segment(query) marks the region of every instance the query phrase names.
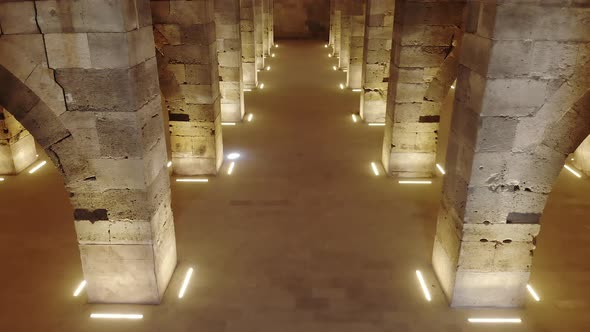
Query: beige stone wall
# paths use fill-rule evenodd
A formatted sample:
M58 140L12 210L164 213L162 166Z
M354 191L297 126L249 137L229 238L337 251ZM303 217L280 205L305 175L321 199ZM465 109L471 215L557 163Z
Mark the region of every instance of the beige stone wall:
M347 76L347 86L352 89L361 89L362 85L362 75L363 53L365 26L365 18L366 0L359 0L350 2L351 25L350 40L349 65Z
M330 0L274 0L274 15L275 37L280 39L299 38L313 38L325 40L329 39L330 19Z
M0 106L0 175L13 175L21 172L37 160L36 144L31 134L9 113Z
M174 173L181 175L193 175L216 174L223 160L221 120L221 97L214 8L213 0L188 1L175 0L173 1L151 1L151 7L154 24L154 35L158 51L158 61L160 81L166 107L169 114L171 150ZM225 64L231 63L232 55L235 66L238 58L235 53L223 58ZM231 96L232 87L224 85L226 96ZM240 93L239 86L233 89L236 95L233 100L239 99ZM231 77L231 73L225 73L227 77Z
M63 176L74 209L73 214L89 301L113 303L158 303L163 295L176 264L176 251L173 218L170 203L169 177L166 167L166 150L149 3L145 1L116 0L112 1L35 1L1 2L0 7L0 102L34 137L45 150Z
M542 213L554 180L562 169L566 156L573 152L590 133L590 26L582 22L590 20L590 9L578 3L492 3L485 1L468 2L466 32L463 41L446 163L446 171L433 255L433 265L444 291L454 306L518 306L523 304Z
M258 77L256 65L256 36L254 31L255 27L254 14L254 0L240 0L240 25L242 52L242 67L244 88L252 89L258 87Z

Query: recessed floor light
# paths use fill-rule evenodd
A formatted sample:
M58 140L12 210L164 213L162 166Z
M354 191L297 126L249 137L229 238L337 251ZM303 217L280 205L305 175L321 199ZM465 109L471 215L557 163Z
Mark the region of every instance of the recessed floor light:
M352 114L352 119L355 124L358 120L357 116L355 115L357 114Z
M363 89L356 88L351 90L354 92L361 92L362 90Z
M339 86L340 89L345 89L345 85L342 83L340 83Z
M426 300L430 302L431 300L431 296L429 292L421 271L417 270L416 269L416 274L423 292L426 299Z
M380 174L380 173L377 166L375 162L371 162L371 167L373 172L375 176L379 176Z
M142 319L144 315L140 314L128 314L108 313L91 313L90 317L92 318L99 319L128 319L135 320Z
M271 57L275 57L276 56L274 52L273 54L272 52Z
M519 318L468 318L469 323L520 323L523 321Z
M250 122L251 122L253 118L253 114L251 112L247 117L247 121Z
M168 161L167 166L167 168L170 168L172 165L172 161Z
M324 47L327 48L328 48L328 44L325 44Z
M337 71L338 67L334 65L333 67L332 67L334 71Z
M382 123L372 122L367 124L370 126L385 126L385 123Z
M234 122L222 122L222 126L234 126L237 124Z
M271 66L267 66L266 69L268 71L272 70L271 69Z
M433 182L429 180L399 180L398 183L401 184L430 184Z
M42 167L48 162L45 161L43 161L39 163L34 167L30 170L29 169L29 174L33 174L34 173Z
M206 183L210 180L209 179L203 178L180 178L175 180L177 181L175 182L180 182L197 183Z
M331 54L332 53L328 54L328 57L332 58L334 56Z
M235 162L232 161L228 169L227 174L230 175L232 174L235 166Z
M83 280L78 286L73 294L74 297L78 297L85 287L87 283L86 280Z
M5 181L5 178L0 177L0 182L1 182Z
M446 173L442 166L437 163L436 166L439 172L443 175L447 174Z
M568 165L564 165L564 166L568 171L576 176L576 177L581 178L582 176L581 174Z
M253 90L250 88L244 88L243 91L246 92L250 92Z
M241 153L234 152L227 154L227 158L230 160L234 160L239 159L241 155L239 154Z
M259 86L260 89L264 89L265 84L263 83L262 82Z
M275 44L275 47L278 48L280 46L277 44Z
M529 293L534 299L535 301L539 302L540 300L540 298L536 292L530 284L526 284L528 285L526 286Z
M188 269L185 275L185 277L181 286L181 288L178 295L178 298L183 298L184 295L188 286L188 284L190 280L193 273L193 269L192 267Z

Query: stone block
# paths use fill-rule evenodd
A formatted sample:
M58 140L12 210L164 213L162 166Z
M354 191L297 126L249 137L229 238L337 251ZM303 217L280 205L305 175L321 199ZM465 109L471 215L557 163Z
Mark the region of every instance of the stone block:
M61 68L92 68L91 61L88 37L87 33L53 33L51 34L45 34L44 36L46 43L47 57L49 62L49 66L56 69Z
M541 107L545 102L547 87L547 81L538 79L533 79L523 78L521 79L488 79L481 112L482 116L529 116Z
M35 17L36 15L33 1L23 1L19 2L8 2L0 3L0 24L3 34L34 34L39 33Z
M512 118L500 117L483 117L481 120L481 126L478 135L477 150L481 152L500 152L511 151L515 137L518 120Z
M488 77L516 77L529 75L530 69L536 67L531 61L531 57L533 53L533 41L526 40L524 41L494 41L491 46L488 73ZM485 59L481 59L481 61L485 61Z
M29 76L40 64L46 67L47 63L43 36L39 34L33 35L0 35L0 64L11 71L10 72L24 82Z
M80 219L75 221L75 228L79 244L84 245L116 245L139 244L152 244L152 239L151 226L149 222L145 221L134 221L124 220L118 221L104 220L92 221Z
M400 152L392 150L391 153L389 169L392 175L403 178L432 177L434 169L436 153L430 152Z
M94 303L134 303L157 304L161 300L155 273L156 269L153 248L151 244L143 245L87 245L81 244L79 247L81 255L82 265L85 278L88 282L87 291L89 302Z
M516 307L521 306L524 302L526 294L526 284L528 283L530 272L484 272L458 271L456 275L451 302L451 307Z

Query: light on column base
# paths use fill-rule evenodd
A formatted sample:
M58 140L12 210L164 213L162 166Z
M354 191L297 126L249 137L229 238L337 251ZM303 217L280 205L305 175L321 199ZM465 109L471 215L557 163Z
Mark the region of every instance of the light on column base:
M527 284L527 289L530 295L533 297L535 301L539 302L540 300L540 298L536 292L530 284Z
M127 319L136 320L144 318L142 314L126 314L106 313L92 313L89 318L100 319Z
M423 292L426 299L426 300L430 302L431 300L431 296L428 290L427 286L421 272L422 271L416 270L416 274Z
M361 92L362 90L363 89L356 88L351 90L354 92Z
M428 180L399 180L398 183L401 184L423 184L421 185L428 184L432 184L432 181Z
M83 280L76 289L74 293L73 294L74 297L78 297L82 291L85 287L87 283L86 280Z
M187 288L190 280L193 273L193 269L192 267L188 269L180 289L178 296L178 298L183 298Z
M330 57L330 58L334 56L330 53L329 55L328 53L328 57Z
M380 174L380 173L377 166L375 162L371 162L371 167L373 172L375 176L379 176Z
M345 89L345 85L342 83L340 83L339 86L340 89Z
M207 183L208 181L208 179L204 178L178 178L180 179L176 179L176 182L180 182L195 183Z
M30 170L29 169L29 174L33 174L34 173L42 167L48 162L45 161L43 161L39 163L34 167Z
M253 114L251 112L249 115L248 113L247 120L249 122L251 122L253 118Z
M325 44L324 47L327 48L328 48L328 44Z
M468 318L469 323L520 323L523 321L519 318Z
M447 174L446 173L442 166L437 163L436 166L439 172L443 175Z
M221 122L222 126L234 126L237 124L234 122L222 122L222 124Z
M272 57L274 58L276 56L275 53L272 53L271 56Z
M259 89L264 89L265 84L263 83L262 82L259 86Z
M370 126L385 126L385 123L380 123L372 122L367 124Z
M355 124L358 120L357 116L355 115L357 114L352 114L352 119Z
M266 69L266 71L270 71L271 70L271 66L267 66Z
M0 182L1 182L5 181L5 178L0 177Z
M230 175L232 174L235 166L235 162L232 161L227 171L227 174Z
M564 166L568 171L576 176L576 177L580 178L583 176L571 167L568 165L564 165Z
M168 161L166 166L168 167L166 168L170 168L172 165L172 161Z
M336 66L334 66L332 67L334 71L337 71L338 67Z

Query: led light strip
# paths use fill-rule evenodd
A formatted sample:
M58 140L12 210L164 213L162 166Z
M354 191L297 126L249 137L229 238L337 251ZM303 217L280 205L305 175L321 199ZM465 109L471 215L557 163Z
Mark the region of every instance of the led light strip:
M399 180L398 183L401 184L430 184L433 182L429 180Z
M259 86L259 89L264 89L265 84L263 83L262 82Z
M576 176L576 177L580 178L583 176L571 167L568 165L564 165L564 166L568 171Z
M250 113L247 118L247 121L250 122L251 122L253 118L253 114L251 113Z
M274 58L276 55L275 53L272 53L271 56L272 57Z
M178 298L183 298L187 288L189 282L193 273L193 269L192 267L187 270L185 277L178 295Z
M436 166L439 171L442 175L445 175L446 173L442 166L437 163Z
M340 83L339 86L340 89L345 89L345 87L343 83Z
M375 176L379 176L380 174L380 173L375 162L371 162L371 167Z
M244 88L243 91L246 92L250 92L253 90L250 88Z
M168 161L167 166L167 168L170 168L172 165L172 161Z
M337 71L338 67L336 66L334 66L332 67L334 71Z
M5 178L0 177L0 182L1 182L5 181Z
M29 169L29 174L33 174L34 173L42 167L47 163L46 161L42 161L30 170Z
M468 318L469 323L520 323L523 321L519 318Z
M423 292L426 299L426 300L430 302L432 298L429 292L421 271L417 270L416 269L416 274Z
M380 123L372 122L367 124L370 126L385 126L385 123Z
M73 294L74 297L78 297L82 291L85 287L87 283L86 280L83 280L76 289L74 293Z
M222 126L234 126L237 124L234 122L222 122Z
M235 162L231 162L231 163L227 171L227 174L230 175L232 174L235 166Z
M266 69L266 71L270 71L271 70L271 66L267 66Z
M539 302L540 300L540 298L536 292L530 284L527 284L527 289L530 294L534 299L535 301Z
M324 47L327 48L328 48L328 44L325 44Z
M355 88L357 89L352 89L353 92L361 92L362 90L363 89Z
M206 183L210 180L206 179L200 178L179 178L181 179L176 179L176 182L181 182L202 183Z
M131 319L135 320L142 319L144 315L140 314L126 314L106 313L93 313L89 316L92 318L99 319Z
M358 120L356 114L352 114L352 119L355 124Z

